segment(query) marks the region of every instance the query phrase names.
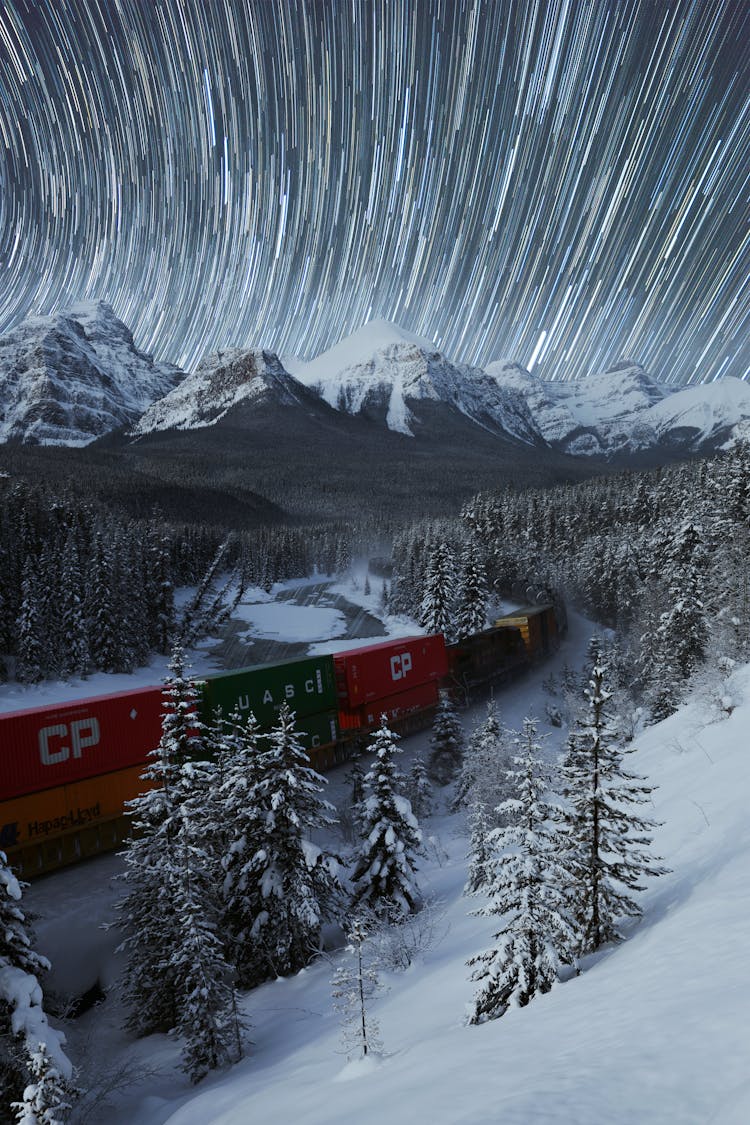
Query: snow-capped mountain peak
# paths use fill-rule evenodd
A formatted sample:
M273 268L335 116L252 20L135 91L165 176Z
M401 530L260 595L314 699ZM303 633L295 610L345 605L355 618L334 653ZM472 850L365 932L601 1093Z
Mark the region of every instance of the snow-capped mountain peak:
M173 365L157 363L134 345L132 333L105 302L84 302L50 315L29 317L0 339L0 441L14 440L36 444L83 445L112 430L132 423L150 403L169 391L184 374Z
M272 352L255 349L228 349L204 357L195 371L170 393L150 406L133 430L138 435L165 429L195 429L215 424L234 406L271 398L285 406L300 405L305 391Z
M429 401L446 405L488 428L503 430L524 441L534 441L538 437L524 402L514 391L502 388L480 368L451 363L430 341L382 320L370 322L313 361L296 365L295 374L300 381L313 388L333 407L347 413L382 417L389 429L412 437L417 423L416 403Z

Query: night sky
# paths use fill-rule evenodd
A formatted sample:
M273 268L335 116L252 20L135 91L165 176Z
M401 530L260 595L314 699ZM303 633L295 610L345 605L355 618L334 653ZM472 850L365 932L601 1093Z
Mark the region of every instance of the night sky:
M0 332L32 312L49 312L77 300L103 297L132 329L139 346L188 368L217 346L259 346L310 358L372 318L381 316L432 340L453 359L479 363L514 358L548 379L586 376L625 356L640 362L656 377L680 383L750 375L750 3L746 0L483 0L0 0Z

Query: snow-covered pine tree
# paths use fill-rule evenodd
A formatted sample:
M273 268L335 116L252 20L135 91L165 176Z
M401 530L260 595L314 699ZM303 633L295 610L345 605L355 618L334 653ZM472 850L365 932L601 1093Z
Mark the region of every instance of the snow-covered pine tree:
M372 1015L369 1005L379 989L379 979L376 960L367 956L366 947L368 936L364 921L354 918L351 923L347 937L346 952L354 964L342 964L335 970L332 980L332 992L334 1009L339 1013L342 1021L342 1043L345 1053L350 1056L355 1052L360 1058L382 1052L382 1043L379 1038L379 1027Z
M185 1041L182 1056L183 1067L195 1084L209 1071L241 1057L241 1038L231 970L225 958L223 943L219 936L220 917L218 892L212 877L212 868L203 848L200 829L187 806L183 805L180 810L181 822L176 848L177 863L171 904L177 921L180 941L170 952L170 970L178 989L176 1000L177 1014L176 1029Z
M29 1078L21 1100L12 1103L11 1107L14 1111L16 1125L64 1125L72 1108L75 1092L68 1077L63 1073L44 1042L39 1042L35 1049L31 1050L28 1063Z
M119 948L127 956L122 985L125 1003L129 1011L125 1026L137 1035L173 1029L178 1019L177 1000L179 984L169 958L181 941L181 931L172 905L178 864L177 843L181 822L180 808L185 797L183 763L201 760L201 731L196 712L196 694L193 684L186 678L183 651L178 645L173 652L163 691L162 733L159 746L148 754L149 762L142 776L148 788L130 804L134 832L124 852L126 870L123 876L128 892L116 908L125 936Z
M512 766L506 733L502 727L494 699L490 699L487 705L487 715L485 721L475 729L470 738L458 777L452 806L456 812L479 801L489 810L495 810L502 800L512 795L512 789L507 775Z
M617 923L621 917L639 918L642 911L630 894L643 889L642 879L666 873L667 869L647 853L654 822L635 813L632 807L646 803L653 789L639 776L623 769L623 755L630 752L622 747L609 712L611 693L605 684L606 667L595 662L585 695L589 706L569 738L562 769L565 796L569 799L569 808L563 815L567 836L565 864L571 873L570 908L578 928L578 952L585 954L622 939Z
M15 1102L23 1104L27 1087L35 1087L29 1098L49 1097L52 1102L55 1084L69 1097L74 1089L71 1084L72 1066L63 1051L64 1035L49 1026L43 1006L43 996L39 978L50 969L49 961L34 951L21 901L23 888L8 866L5 854L0 851L0 1107L10 1107ZM34 1073L40 1051L49 1061L51 1069L46 1076Z
M169 539L154 521L148 532L145 554L145 585L148 597L149 627L149 639L152 646L162 653L168 652L175 625L174 592L171 576Z
M455 629L454 613L455 601L455 568L452 548L448 542L442 541L435 546L427 567L419 615L419 621L423 628L431 632L442 632L448 639L452 639Z
M455 616L455 630L457 635L461 637L481 631L486 627L487 622L488 582L480 544L476 536L470 534L462 552L457 592Z
M59 616L61 625L62 645L58 660L59 674L64 677L71 676L80 677L86 675L90 662L87 621L84 604L83 585L77 545L75 535L71 531L66 538L61 574Z
M48 672L48 665L46 647L44 636L44 624L41 611L42 595L37 564L29 555L24 563L21 587L21 604L16 626L16 677L21 682L35 683L41 681Z
M312 831L333 823L333 807L319 796L326 782L312 767L295 728L295 717L285 702L281 707L277 724L268 738L268 748L259 758L260 779L248 799L263 810L262 832L253 862L253 870L261 892L262 908L254 923L250 938L258 944L259 959L264 963L267 976L287 975L304 967L318 951L326 907L336 901L335 875L325 856L308 840Z
M216 808L224 827L216 826L222 838L222 913L228 959L234 968L239 988L249 989L268 976L268 967L263 958L261 946L253 936L256 923L265 911L262 882L259 876L266 828L267 798L260 784L263 776L261 755L258 740L258 725L252 712L245 718L235 712L225 726L223 767L218 788Z
M118 599L118 591L115 576L115 563L110 544L105 541L104 530L98 530L95 534L89 563L87 581L87 611L89 649L93 665L97 670L112 672L119 670L121 639L118 635L116 604Z
M547 797L547 776L535 720L526 718L517 746L513 772L517 797L503 801L498 812L512 817L514 823L491 831L490 840L494 854L485 867L487 878L485 890L491 895L490 902L471 913L502 919L502 929L494 935L494 945L467 963L475 967L471 979L482 984L474 999L470 1023L477 1024L503 1016L510 1006L524 1007L538 993L547 993L558 978L562 965L572 963L577 930L568 916L565 892L568 876L559 859L562 832L553 819L554 809Z
M470 834L469 861L464 893L468 895L483 893L486 889L488 877L488 865L494 854L490 836L496 826L495 821L491 819L485 806L481 801L475 801L471 806L467 822Z
M407 780L407 792L414 816L419 820L431 814L433 805L433 792L424 761L421 757L416 757L413 761Z
M398 736L388 728L386 716L382 715L380 728L373 736L370 748L376 757L365 779L367 794L364 804L360 853L351 879L354 889L351 909L355 912L368 912L383 921L397 921L414 910L418 900L418 891L415 881L416 864L415 857L421 843L421 833L408 801L396 791L401 779L396 768L395 755L400 752L397 746Z
M430 738L431 748L427 771L437 784L445 786L450 783L461 768L465 744L465 737L462 723L448 692L441 690L439 703L435 716L432 734Z

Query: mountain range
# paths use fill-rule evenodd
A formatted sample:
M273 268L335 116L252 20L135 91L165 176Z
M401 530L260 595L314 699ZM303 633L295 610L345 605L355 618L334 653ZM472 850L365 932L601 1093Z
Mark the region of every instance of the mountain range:
M132 334L105 303L79 304L52 316L28 318L0 340L0 441L38 444L83 445L118 429L138 438L167 431L187 431L213 426L254 426L270 408L289 420L293 413L334 428L349 416L367 424L358 433L390 431L402 438L443 441L447 433L492 436L502 444L576 457L618 459L659 449L672 455L711 451L750 429L750 385L732 378L684 387L659 383L638 364L624 360L602 373L579 381L544 381L513 361L501 360L482 368L452 362L430 342L383 321L373 321L310 362L264 350L234 348L206 356L193 373L186 374L171 364L157 363L135 347Z

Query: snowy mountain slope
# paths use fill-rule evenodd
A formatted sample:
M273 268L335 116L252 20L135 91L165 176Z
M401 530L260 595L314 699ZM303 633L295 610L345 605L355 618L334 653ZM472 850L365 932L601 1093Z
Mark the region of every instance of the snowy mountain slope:
M130 1042L119 1028L123 1016L113 990L103 1005L70 1026L70 1053L86 1038L95 1040L97 1056L113 1071L122 1063L131 1067L132 1082L90 1118L92 1125L242 1125L249 1121L294 1121L304 1125L429 1121L437 1125L527 1125L542 1121L551 1125L665 1125L744 1125L750 1116L748 1005L750 990L745 951L749 912L746 891L750 838L746 809L750 772L745 740L750 718L750 666L738 669L721 687L722 707L704 694L639 736L627 765L657 785L649 814L661 822L654 848L673 871L650 884L641 899L645 915L623 944L588 959L582 974L489 1025L466 1027L463 1016L473 988L465 961L488 944L493 921L469 916L474 901L463 898L467 842L461 817L438 815L423 823L427 835L440 837L420 863L419 884L443 903L434 938L405 973L381 970L385 990L370 1008L380 1024L386 1055L367 1064L346 1061L339 1051L339 1023L331 1009L331 976L343 953L316 962L297 976L266 984L243 999L253 1044L243 1062L192 1087L179 1070L180 1041L162 1035ZM116 936L97 927L122 892L111 880L113 859L105 858L31 886L27 903L39 914L40 949L53 959L54 987L65 989L59 973L86 987L94 971L107 986L117 977ZM571 613L571 633L553 663L496 694L504 722L517 728L524 715L543 711L540 680L580 661L591 626ZM342 804L350 791L342 769L331 774L328 797ZM427 748L428 733L406 741L403 765ZM88 975L81 973L81 949L85 950Z
M130 331L104 302L80 303L51 316L28 318L0 339L0 441L13 440L36 444L84 445L101 435L135 421L151 402L165 394L184 376L174 365L157 363L136 348Z
M524 394L534 421L546 441L553 447L575 455L602 454L646 448L655 444L655 434L644 418L651 407L669 393L668 388L655 382L639 365L624 362L603 373L576 382L546 381L502 361L488 365L487 372L503 386L510 386Z
M311 362L297 365L296 374L300 381L313 388L334 408L352 414L364 414L384 420L389 429L412 437L419 420L419 402L431 402L448 406L488 429L504 432L514 438L529 443L538 442L539 436L523 398L514 389L503 387L480 368L451 363L431 343L382 320L371 322Z
M284 406L302 406L310 392L285 370L275 353L259 350L230 349L203 358L197 369L172 391L147 409L133 430L136 435L164 429L195 429L214 424L224 417L229 410L241 403L258 403L264 400L273 400Z
M624 361L601 373L579 381L544 381L506 360L488 364L486 371L501 384L524 395L535 425L550 447L575 455L613 455L663 447L688 452L713 450L750 427L750 386L734 378L682 388L657 382L640 365Z
M684 448L698 449L707 444L719 445L742 432L746 437L750 427L750 384L728 376L716 382L694 385L676 391L652 407L648 413L648 420L659 440L678 444Z
M663 823L655 842L673 873L651 883L644 898L645 916L624 944L588 959L582 974L502 1019L480 1027L465 1027L462 1016L473 989L465 961L489 941L493 921L468 916L472 903L459 894L465 875L464 840L456 839L446 821L440 836L449 853L442 866L422 864L422 884L445 902L444 936L404 974L384 973L389 991L373 1004L387 1054L374 1064L346 1063L338 1053L338 1025L330 1009L330 965L318 964L296 978L267 985L250 999L257 1053L225 1076L218 1076L171 1114L144 1106L137 1125L167 1120L171 1125L240 1125L249 1120L293 1120L301 1125L426 1121L437 1125L548 1122L560 1125L661 1125L665 1123L738 1125L748 1119L750 1091L746 1068L750 990L744 951L748 914L745 887L750 849L745 800L749 778L744 742L750 715L750 669L745 668L730 684L738 709L718 723L699 701L641 737L630 765L657 782L653 813Z

